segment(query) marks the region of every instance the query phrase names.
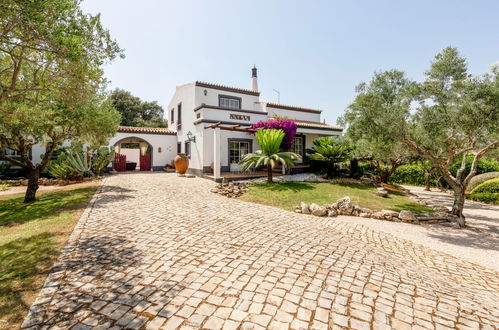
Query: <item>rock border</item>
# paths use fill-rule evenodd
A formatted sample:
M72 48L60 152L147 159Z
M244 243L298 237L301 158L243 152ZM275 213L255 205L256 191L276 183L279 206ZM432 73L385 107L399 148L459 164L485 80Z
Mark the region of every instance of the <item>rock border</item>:
M232 198L238 197L247 192L248 188L247 184L243 182L230 182L226 183L224 182L216 185L214 188L210 189L211 192L219 194L227 197Z
M47 178L43 177L39 179L38 184L41 186L64 186L72 184L102 180L105 176L97 176L93 177L88 177L81 180L71 180L57 179ZM7 184L11 187L22 186L28 186L28 179L20 178L21 179L5 180L0 180L0 184Z
M441 206L432 207L437 213L415 213L409 210L403 210L399 212L388 210L375 211L368 208L363 208L357 205L353 205L350 196L346 196L331 204L320 206L315 203L309 205L303 201L302 203L294 209L296 213L308 214L320 217L335 217L339 215L357 216L359 217L390 221L412 223L420 224L423 223L436 223L453 222L453 218L448 208Z

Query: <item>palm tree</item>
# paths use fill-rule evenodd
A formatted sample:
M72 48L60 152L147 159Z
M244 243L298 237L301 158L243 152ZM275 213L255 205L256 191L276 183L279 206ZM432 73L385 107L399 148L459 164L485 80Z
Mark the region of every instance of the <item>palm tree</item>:
M261 150L257 150L256 152L247 154L242 158L240 162L243 166L243 170L247 170L251 168L255 168L263 165L267 166L268 183L273 183L272 174L272 169L279 163L284 164L289 166L294 164L294 161L301 159L300 155L292 152L284 152L280 151L280 146L285 134L281 129L259 129L256 133L258 144Z
M314 147L311 149L306 149L309 154L309 158L313 161L320 162L324 164L324 168L329 178L333 175L335 168L335 164L342 162L350 158L352 149L349 145L339 144L335 141L328 137L324 137L313 141Z

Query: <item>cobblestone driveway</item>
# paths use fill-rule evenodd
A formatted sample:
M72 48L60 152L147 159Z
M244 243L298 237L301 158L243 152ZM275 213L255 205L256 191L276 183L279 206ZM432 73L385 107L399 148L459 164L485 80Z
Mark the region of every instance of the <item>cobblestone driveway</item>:
M308 216L225 198L209 192L212 182L198 178L188 179L165 173L119 174L107 178L80 220L58 266L48 279L23 326L85 329L94 327L147 329L200 328L252 329L275 328L330 328L341 327L362 329L377 328L495 328L499 323L499 274L488 269L360 225Z

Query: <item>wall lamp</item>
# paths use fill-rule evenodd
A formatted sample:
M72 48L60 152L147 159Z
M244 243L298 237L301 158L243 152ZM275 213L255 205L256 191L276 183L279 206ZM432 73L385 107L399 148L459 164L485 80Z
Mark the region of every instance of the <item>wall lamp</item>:
M196 138L192 133L190 130L187 134L187 138L189 142L194 142L194 143L196 142Z

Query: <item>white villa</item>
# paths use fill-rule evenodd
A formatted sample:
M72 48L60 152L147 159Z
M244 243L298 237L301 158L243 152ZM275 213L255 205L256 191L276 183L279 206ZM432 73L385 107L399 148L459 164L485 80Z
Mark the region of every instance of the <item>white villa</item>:
M114 146L116 153L125 156L126 161L137 163L138 170L162 170L167 164L171 165L177 153L186 153L190 159L188 172L200 176L205 175L218 181L227 172L240 171L237 164L244 154L255 151L258 147L254 133L249 127L253 124L276 116L283 117L296 122L298 128L296 137L291 150L303 156L306 148L310 148L314 139L324 136L341 136L342 128L326 124L321 121L321 110L272 103L261 101L257 81L257 68L252 68L251 89L243 89L198 81L178 86L166 110L168 115L169 128L119 127L118 132L110 141L110 146ZM38 145L33 147L32 156L36 163L46 148Z

